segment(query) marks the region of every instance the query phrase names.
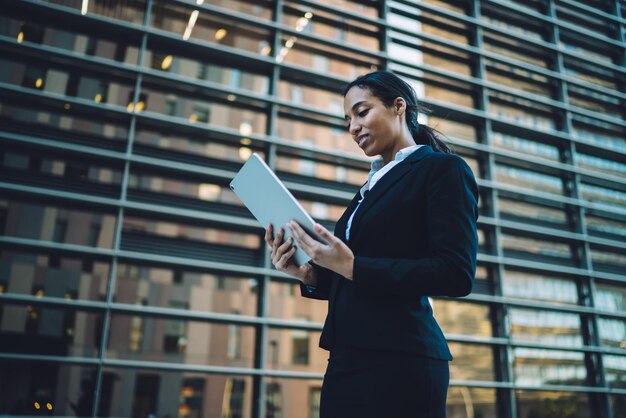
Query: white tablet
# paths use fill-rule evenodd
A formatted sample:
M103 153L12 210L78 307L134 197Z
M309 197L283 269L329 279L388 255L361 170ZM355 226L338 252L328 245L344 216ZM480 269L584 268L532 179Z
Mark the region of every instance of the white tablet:
M246 162L231 182L229 186L265 229L272 223L275 236L281 227L285 229L284 241L292 235L286 225L290 220L294 220L300 224L306 232L318 241L325 243L313 230L315 222L294 197L271 169L261 158L258 154L254 153ZM301 265L309 261L310 257L299 247L294 255L296 264Z

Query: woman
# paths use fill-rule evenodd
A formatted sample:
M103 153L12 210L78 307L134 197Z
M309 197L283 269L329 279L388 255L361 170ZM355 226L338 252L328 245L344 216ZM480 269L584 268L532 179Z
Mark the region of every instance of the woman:
M464 296L470 293L476 268L477 240L476 230L478 190L471 169L437 137L433 130L417 122L418 106L415 92L408 84L390 72L379 71L363 75L348 84L344 92L344 110L348 129L353 139L367 156L380 156L372 165L368 178L337 223L334 235L317 223L314 230L328 243L323 244L313 239L294 221L287 225L295 239L283 242L284 230L280 229L275 236L271 224L264 237L271 249L272 262L277 269L300 279L303 297L329 300L329 310L320 340L320 347L331 351L323 385L320 409L320 418L414 418L444 417L449 376L448 361L452 360L446 341L432 314L428 296ZM291 260L297 245L313 259L300 267Z

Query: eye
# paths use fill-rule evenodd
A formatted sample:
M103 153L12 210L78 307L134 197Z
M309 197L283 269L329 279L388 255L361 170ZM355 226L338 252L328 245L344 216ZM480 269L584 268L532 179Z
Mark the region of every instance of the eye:
M369 109L366 109L362 111L358 114L359 117L363 117L368 114Z

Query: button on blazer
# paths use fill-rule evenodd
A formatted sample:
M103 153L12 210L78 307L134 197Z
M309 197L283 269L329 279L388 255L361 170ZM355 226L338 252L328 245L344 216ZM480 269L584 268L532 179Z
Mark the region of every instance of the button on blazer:
M358 209L352 222L349 241L345 238L346 223L360 200L360 192L356 195L336 225L334 234L350 247L355 256L352 281L330 270L314 265L317 272L317 285L313 288L301 285L302 296L311 298L329 300L329 309L320 340L320 347L331 350L336 338L336 332L342 332L341 338L354 348L406 352L439 359L452 360L444 335L433 316L428 296L443 296L460 297L470 293L475 275L477 250L478 189L473 173L465 161L458 156L434 151L430 146L422 146L383 176L367 194Z

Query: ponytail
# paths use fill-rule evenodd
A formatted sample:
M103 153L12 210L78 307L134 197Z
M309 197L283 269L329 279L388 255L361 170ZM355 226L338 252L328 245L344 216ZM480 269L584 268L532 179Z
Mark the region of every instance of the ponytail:
M417 118L418 106L414 105L407 105L406 120L410 132L416 144L421 144L430 146L434 151L446 153L450 154L454 154L453 149L440 138L440 133L429 126L419 123Z

